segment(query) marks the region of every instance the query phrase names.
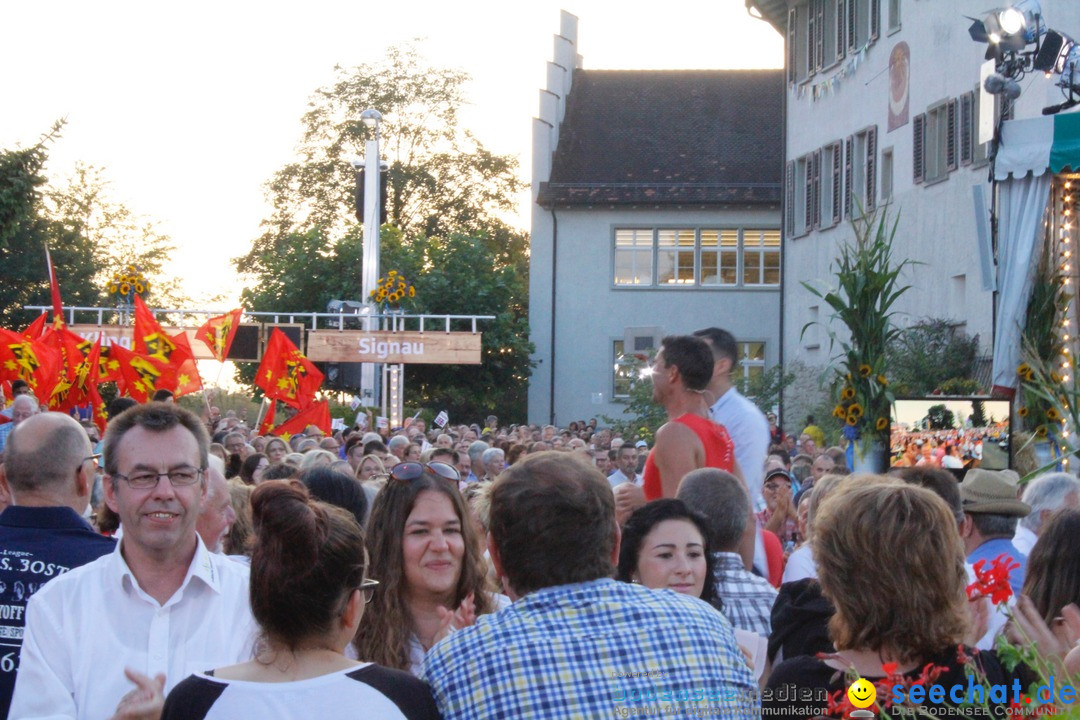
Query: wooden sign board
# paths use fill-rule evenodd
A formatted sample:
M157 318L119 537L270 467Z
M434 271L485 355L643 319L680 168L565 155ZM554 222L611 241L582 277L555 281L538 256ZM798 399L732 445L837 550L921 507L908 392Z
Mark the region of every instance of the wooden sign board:
M401 332L350 330L322 330L307 332L307 357L316 362L410 364L481 364L481 333L459 332Z
M67 326L70 331L92 342L100 336L103 346L118 344L130 350L133 343L133 326L78 324ZM261 354L260 324L243 324L238 327L233 344L226 359L240 361L259 361ZM196 337L197 328L162 327L167 334L174 335L181 331L185 332L195 360L211 360L215 359L206 344Z

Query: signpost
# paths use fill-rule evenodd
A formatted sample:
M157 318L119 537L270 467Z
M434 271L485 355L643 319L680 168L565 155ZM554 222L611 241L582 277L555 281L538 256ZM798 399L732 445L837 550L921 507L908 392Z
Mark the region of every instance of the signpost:
M346 330L321 330L307 332L307 355L310 360L322 362L350 362L396 364L481 364L481 333L459 332L409 332Z

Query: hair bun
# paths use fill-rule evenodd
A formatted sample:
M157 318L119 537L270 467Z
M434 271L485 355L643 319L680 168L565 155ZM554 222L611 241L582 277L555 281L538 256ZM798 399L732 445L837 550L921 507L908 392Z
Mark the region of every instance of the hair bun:
M257 537L253 555L260 554L264 562L272 563L286 572L303 574L311 569L317 559L319 545L324 531L320 531L319 510L312 502L309 494L303 484L296 481L267 481L257 486L251 497L253 523Z

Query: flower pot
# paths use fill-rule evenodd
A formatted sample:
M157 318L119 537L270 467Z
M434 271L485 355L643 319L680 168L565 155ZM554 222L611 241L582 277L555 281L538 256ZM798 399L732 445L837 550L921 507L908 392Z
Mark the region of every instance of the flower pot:
M889 456L887 444L877 439L863 439L856 442L853 455L853 472L880 474L887 472L889 465Z

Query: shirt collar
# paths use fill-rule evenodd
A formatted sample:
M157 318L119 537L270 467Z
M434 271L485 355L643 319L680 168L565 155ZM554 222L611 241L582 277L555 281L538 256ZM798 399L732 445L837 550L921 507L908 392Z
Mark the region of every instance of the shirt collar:
M43 507L21 506L9 506L0 515L0 525L15 527L62 529L79 529L94 532L92 527L81 517L70 508L65 506L47 506Z
M718 551L713 554L716 561L715 569L720 570L741 569L745 569L745 564L740 554L731 552Z
M177 603L191 580L195 577L216 593L221 594L222 590L220 583L219 572L201 538L196 533L196 540L197 544L195 552L184 579L177 591L166 605ZM130 586L141 594L145 594L122 554L122 546L127 538L123 538L117 544L112 554L113 580L120 585L126 592Z

